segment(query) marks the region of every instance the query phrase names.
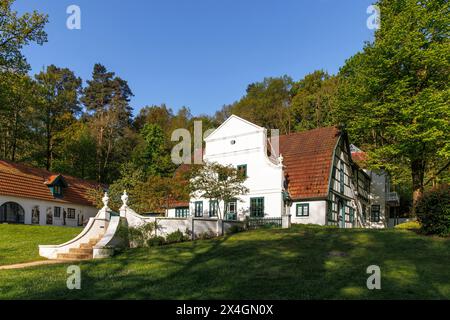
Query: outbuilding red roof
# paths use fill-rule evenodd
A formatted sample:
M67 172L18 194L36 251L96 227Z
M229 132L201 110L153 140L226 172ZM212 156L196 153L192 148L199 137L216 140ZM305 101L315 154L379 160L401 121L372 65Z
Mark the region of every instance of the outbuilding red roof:
M95 203L90 199L89 194L91 189L95 189L99 187L105 187L97 183L65 175L63 177L68 186L63 189L63 198L55 198L47 184L55 180L59 174L50 172L46 170L32 167L26 165L3 160L0 160L0 195L5 195L43 200L67 203L71 203L89 206L95 206Z
M328 195L329 179L333 154L340 135L339 129L335 127L324 127L302 132L294 133L287 135L280 136L279 145L279 149L284 159L283 161L288 182L288 189L290 196L293 200L323 198Z

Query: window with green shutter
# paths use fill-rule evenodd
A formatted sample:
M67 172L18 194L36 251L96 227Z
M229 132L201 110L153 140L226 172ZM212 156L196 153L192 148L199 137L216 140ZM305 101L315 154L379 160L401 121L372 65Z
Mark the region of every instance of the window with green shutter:
M371 208L371 222L379 222L380 220L380 205L372 205Z
M195 205L194 208L194 213L195 217L202 217L203 215L203 202L201 201L197 201L193 204Z
M354 215L355 211L353 207L351 207L349 208L349 212L350 218L349 216L350 220L350 223L354 223L354 219L355 219Z
M297 204L296 207L296 216L299 217L308 217L309 215L309 204Z
M177 207L179 208L175 208L175 217L187 217L189 213L189 207Z
M218 201L216 200L210 200L209 205L209 216L212 217L216 217L218 213Z
M250 201L250 216L255 217L264 217L264 197L259 197L257 198L251 198Z
M243 177L247 177L247 165L245 164L241 164L243 165L239 165L238 164L237 169L239 172Z

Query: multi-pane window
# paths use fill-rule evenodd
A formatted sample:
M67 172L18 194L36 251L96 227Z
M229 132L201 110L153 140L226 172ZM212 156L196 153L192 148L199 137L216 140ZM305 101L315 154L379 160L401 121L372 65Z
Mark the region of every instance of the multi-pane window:
M61 186L59 185L54 185L53 188L53 192L55 196L60 196L62 193Z
M344 193L345 189L344 172L344 163L341 159L340 166L340 176L339 180L340 184L340 193Z
M67 211L67 215L68 219L75 219L75 209L71 208L68 208Z
M218 201L216 200L211 200L209 203L209 216L212 217L216 217L218 213Z
M203 216L203 202L201 201L196 201L194 204L194 213L195 217L199 217Z
M189 207L177 207L179 208L175 208L175 217L187 217L189 212Z
M232 200L227 203L227 213L236 213L237 211L237 204L236 200Z
M299 217L308 217L309 215L309 204L297 204L296 207L296 216Z
M372 205L371 208L371 222L379 222L380 220L380 205Z
M243 165L238 165L237 168L238 172L244 177L247 177L247 165L245 164L241 164Z
M349 215L350 223L354 224L352 223L354 223L355 215L355 209L352 207L350 207L349 209L349 213L350 217Z
M56 218L60 218L61 214L61 207L54 207L54 217Z
M257 198L251 198L250 201L250 215L253 217L264 217L264 197L259 197Z

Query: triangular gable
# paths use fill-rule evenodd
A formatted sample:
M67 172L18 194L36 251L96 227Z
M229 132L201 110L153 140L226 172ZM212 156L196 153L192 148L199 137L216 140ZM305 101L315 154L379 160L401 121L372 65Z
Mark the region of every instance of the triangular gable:
M230 136L236 136L241 134L265 130L261 127L244 119L233 114L229 117L216 129L203 140L207 141L212 140L223 137Z

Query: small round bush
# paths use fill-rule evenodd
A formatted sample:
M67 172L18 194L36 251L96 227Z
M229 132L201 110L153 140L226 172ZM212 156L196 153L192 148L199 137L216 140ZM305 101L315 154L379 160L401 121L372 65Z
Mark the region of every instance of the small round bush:
M169 243L176 243L186 241L188 240L188 238L184 233L179 230L176 231L171 233L166 236L166 242Z
M159 246L164 245L166 241L164 237L160 236L154 236L156 237L152 237L147 240L147 245L150 247L155 246Z
M440 185L440 186L429 191L424 194L417 204L416 211L417 217L422 227L421 230L426 234L445 236L450 235L450 187L447 185Z
M227 231L226 233L229 234L233 234L243 231L243 230L242 226L238 225L232 225Z

